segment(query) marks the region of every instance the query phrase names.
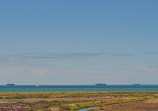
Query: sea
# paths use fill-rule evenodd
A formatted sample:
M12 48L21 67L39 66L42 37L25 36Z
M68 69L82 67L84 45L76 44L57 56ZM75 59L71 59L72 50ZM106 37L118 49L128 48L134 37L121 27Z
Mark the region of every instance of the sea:
M102 91L111 92L158 92L158 85L108 85L104 86L90 85L37 85L39 86L33 85L16 85L12 86L6 85L0 85L0 92L104 92Z

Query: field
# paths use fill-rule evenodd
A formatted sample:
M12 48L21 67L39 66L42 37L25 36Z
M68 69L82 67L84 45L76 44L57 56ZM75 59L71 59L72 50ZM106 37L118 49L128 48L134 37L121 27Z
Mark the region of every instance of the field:
M96 111L158 111L158 92L47 92L49 93L43 92L37 92L35 93L0 93L0 100L1 98L0 105L0 111L76 111L80 109L84 109L94 107L98 107L100 108L93 110Z

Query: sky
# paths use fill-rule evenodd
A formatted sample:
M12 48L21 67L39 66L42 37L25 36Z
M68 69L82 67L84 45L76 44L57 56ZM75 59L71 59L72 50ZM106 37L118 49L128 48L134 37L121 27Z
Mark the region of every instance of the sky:
M136 83L143 84L158 84L157 80L158 76L158 12L158 0L1 0L0 3L0 84L14 83L20 85L31 85L36 83L46 85L92 85L96 83L119 84L132 84Z

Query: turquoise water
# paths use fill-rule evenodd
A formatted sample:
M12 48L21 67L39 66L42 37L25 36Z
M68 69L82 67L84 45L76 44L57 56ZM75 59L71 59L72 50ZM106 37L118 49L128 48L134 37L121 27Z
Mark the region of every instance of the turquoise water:
M85 91L91 91L89 92L94 91L105 91L120 92L157 92L158 90L158 88L2 88L1 90L0 88L0 92L70 92Z
M120 92L158 92L158 86L156 85L143 85L139 86L125 85L110 85L102 87L100 87L93 85L49 85L45 86L47 85L42 85L37 87L34 85L20 85L12 86L8 86L2 85L4 86L0 86L0 92L69 92L86 91L103 91Z

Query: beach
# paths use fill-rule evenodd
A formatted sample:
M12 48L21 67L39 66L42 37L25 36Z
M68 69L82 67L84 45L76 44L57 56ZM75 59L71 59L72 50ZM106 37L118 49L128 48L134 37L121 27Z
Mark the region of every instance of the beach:
M157 111L158 107L158 92L8 92L6 93L0 93L0 111L81 111L89 111L89 110L82 110L85 109L90 108L90 110L91 111L150 111Z

